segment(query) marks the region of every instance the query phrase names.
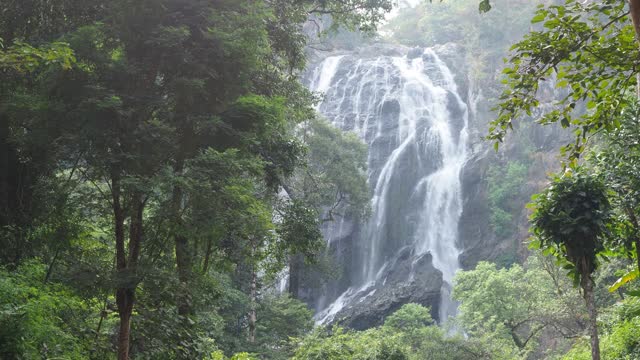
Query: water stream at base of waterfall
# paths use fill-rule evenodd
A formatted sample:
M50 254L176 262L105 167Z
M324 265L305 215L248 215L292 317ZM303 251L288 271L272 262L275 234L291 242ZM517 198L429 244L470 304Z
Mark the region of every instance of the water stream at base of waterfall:
M451 71L432 49L425 49L421 55L410 58L406 56L384 56L369 58L359 58L354 55L329 56L312 71L309 81L309 89L325 94L317 109L334 125L346 131L353 131L370 146L368 179L373 193L371 216L364 225L360 241L364 242L359 280L327 306L319 310L316 316L317 323L330 322L341 309L357 299L374 295L374 285L388 262L388 249L399 249L403 246L412 246L417 255L431 253L433 266L442 272L443 281L439 313L441 321L455 315L458 307L449 295L454 275L459 268L458 224L462 209L462 200L460 175L467 156L467 136L468 108L460 97ZM407 239L389 239L389 225L391 217L397 216L389 211L390 202L406 200L393 198L392 192L408 161L412 161L415 165L411 172L416 173L414 181L401 186L410 186L411 200L419 204L414 211L418 220ZM402 241L402 246L389 245L393 241ZM451 107L462 110L452 114Z

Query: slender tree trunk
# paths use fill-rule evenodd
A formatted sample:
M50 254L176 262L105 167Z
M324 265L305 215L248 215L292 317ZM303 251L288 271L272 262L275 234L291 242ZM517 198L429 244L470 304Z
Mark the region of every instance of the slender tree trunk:
M124 232L124 210L121 204L121 195L120 174L114 171L112 175L112 200L114 215L114 227L116 247L116 269L119 270L126 268L126 258Z
M640 236L638 236L637 233L634 237L634 241L636 249L636 263L639 273L640 271ZM637 231L638 231L637 227L636 230Z
M599 339L597 325L597 311L594 294L594 286L593 282L586 259L583 259L581 266L581 286L583 289L583 294L589 315L589 329L591 348L592 360L600 360L600 356Z
M125 249L125 234L124 229L125 211L121 203L122 193L120 172L114 168L111 174L112 203L114 214L114 225L116 241L116 268L118 279L116 290L116 303L120 322L118 337L118 360L129 360L131 318L135 301L135 291L137 286L136 273L137 264L140 253L142 238L142 218L144 207L141 192L136 192L131 197L130 206L131 212L129 234L128 255Z
M176 264L179 281L180 282L179 289L176 299L178 310L178 314L185 317L192 314L191 295L189 284L191 279L192 261L192 255L190 251L188 238L184 234L184 230L182 224L181 210L184 196L182 187L176 184L173 189L172 200L172 213L174 224L174 236ZM174 176L182 176L184 168L184 161L181 155L179 155L174 166Z
M299 295L301 276L303 269L304 265L302 255L294 253L294 254L289 255L288 268L288 292L291 298L298 299ZM282 187L287 193L290 198L294 200L298 198L294 191L290 187L283 183ZM306 188L306 177L305 179L305 184L302 188ZM306 129L304 135L306 141ZM303 198L305 198L303 191Z
M15 171L10 157L13 151L9 141L10 132L9 127L9 120L4 116L0 118L0 226L3 227L10 224L11 205L10 205L9 200L11 192L9 183L10 181L10 174Z
M640 46L640 0L629 0L630 15L634 28L636 35L636 39ZM631 220L635 230L634 237L634 241L636 248L636 257L638 270L640 271L640 236L638 235L639 227L638 221L633 210L628 208L626 210ZM637 92L637 97L640 102L640 73L636 74L637 86L636 88Z
M108 314L106 309L107 305L107 298L105 298L103 308L100 312L100 318L97 327L95 331L94 343L92 348L90 351L90 358L94 358L94 354L95 354L98 348L100 333L103 323L104 320Z
M193 324L190 318L195 313L191 288L194 257L192 250L195 245L190 243L190 239L185 234L185 226L183 216L185 197L184 188L179 181L174 184L172 193L171 206L171 214L173 225L172 237L173 235L176 263L176 267L179 283L177 291L175 295L177 310L181 324L181 335L177 337L176 343L181 343L190 332L189 331ZM173 167L173 175L178 178L184 176L185 160L193 156L193 133L192 124L184 118L180 123L180 130L181 134ZM176 347L176 354L178 359L186 359L190 357L189 352L179 351L180 347Z
M121 204L121 193L120 174L118 170L113 169L111 175L112 203L114 215L114 223L116 254L116 270L121 282L122 278L126 270L126 259L124 225L124 210ZM120 322L119 326L118 341L118 360L129 360L129 354L130 317L131 313L129 303L129 298L121 284L118 284L116 291L116 303Z
M127 266L130 271L131 269L131 275L135 275L135 272L140 255L143 233L143 223L142 225L143 218L144 204L141 192L135 192L131 198L131 207L132 209L130 221L129 242L129 250Z
M629 0L629 2L630 16L636 33L636 37L640 40L640 0Z
M255 262L255 258L256 246L252 242L252 259L251 272L250 297L249 327L249 343L255 343L256 335L256 328L257 316L256 312L257 298L257 275Z
M210 260L213 244L213 239L209 238L207 240L207 245L203 262L202 269L202 273L205 274L207 273L209 268Z
M99 337L103 322L106 316L108 315L106 307L107 305L107 301L105 300L103 308L100 313L100 317L99 322L95 331L95 341L94 348L97 347Z
M52 260L48 267L44 280L44 284L47 284L53 272L53 268L54 268L56 262L59 255L60 249L60 245L56 250L56 251Z
M640 225L633 209L627 206L626 205L625 210L630 220L633 227L633 240L636 250L636 264L639 271L640 271L640 233L639 235L640 229ZM640 87L640 81L639 84Z
M186 237L182 235L175 235L175 245L176 261L178 269L178 275L180 283L180 293L177 298L178 306L178 314L182 316L188 316L193 314L190 284L191 280L191 270L192 264L188 241Z
M636 34L636 38L640 45L640 0L629 0L630 17L632 21ZM637 86L637 96L640 101L640 73L636 74Z

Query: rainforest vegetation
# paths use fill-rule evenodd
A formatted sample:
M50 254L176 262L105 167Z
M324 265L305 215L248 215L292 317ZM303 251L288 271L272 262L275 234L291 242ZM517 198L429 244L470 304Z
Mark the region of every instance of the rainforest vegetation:
M425 1L387 17L395 2L390 0L3 0L0 4L0 359L370 359L640 359L640 46L640 0L463 0ZM312 93L301 83L310 47L353 48L378 41L420 48L453 41L463 47L470 89L481 89L490 115L481 135L492 148L484 178L492 235L506 241L494 256L456 274L452 296L459 304L457 317L437 324L428 307L409 302L388 315L381 326L359 331L336 324L315 325L314 312L304 301L304 290L340 276L321 229L340 218L368 219L372 195L367 180L367 146L357 135L337 129L316 111L323 94ZM552 149L553 174L539 167L550 155L529 140L542 126L567 135L565 145Z

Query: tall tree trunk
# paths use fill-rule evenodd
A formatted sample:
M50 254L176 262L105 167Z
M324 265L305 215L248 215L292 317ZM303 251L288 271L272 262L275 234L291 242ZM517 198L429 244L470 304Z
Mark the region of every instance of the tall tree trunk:
M178 306L178 314L182 316L188 316L193 314L192 306L191 289L190 289L192 260L189 248L188 239L184 236L180 234L175 236L175 246L176 260L178 271L178 275L180 283L180 293L177 298Z
M139 259L142 242L143 232L143 220L144 202L142 198L142 192L136 191L131 198L131 211L129 238L129 250L127 266L131 273L131 275L135 275L135 270L137 270L137 264Z
M205 274L208 272L212 250L213 244L213 240L210 236L207 240L207 245L203 262L202 269L202 273Z
M114 214L114 225L116 252L116 271L121 283L126 272L126 268L127 258L126 260L124 225L124 210L121 204L121 193L120 174L118 170L114 168L111 174L112 205ZM132 311L130 308L130 300L125 288L119 282L116 289L116 302L120 322L119 326L118 341L118 360L129 360L129 354L130 319Z
M583 258L580 270L581 272L581 286L583 290L583 295L589 314L589 329L591 348L592 360L600 360L600 356L599 339L597 325L597 311L594 294L594 286L589 267L587 264L587 260Z
M131 197L130 206L131 212L129 234L128 255L125 249L125 234L124 230L125 210L122 205L121 173L114 167L111 173L112 204L114 213L114 225L116 241L116 268L118 279L116 290L116 302L119 318L118 348L117 355L119 360L129 360L131 318L135 301L135 291L137 286L136 271L140 252L143 233L142 220L144 208L141 192L135 192Z
M640 40L640 0L629 0L629 3L630 15L636 34L636 38Z
M630 15L635 31L636 35L636 39L640 46L640 0L629 0ZM633 210L627 207L626 210L631 220L634 227L634 243L636 247L636 257L638 270L640 271L640 236L638 235L639 227L638 221ZM640 73L636 74L637 88L637 97L640 102Z
M12 208L9 202L10 194L11 196L10 174L15 171L11 158L13 151L12 147L9 141L10 133L8 117L0 116L0 227L10 225L10 216ZM6 251L10 249L5 249Z
M252 261L251 268L250 300L249 323L249 343L255 343L256 334L257 310L256 308L257 304L257 275L255 261L256 246L252 241L251 257Z
M130 289L118 288L116 291L116 300L119 316L120 325L119 323L118 346L118 360L129 360L130 329L130 325L134 299L133 293Z
M629 206L625 206L625 210L628 216L633 227L633 242L635 246L636 250L636 264L639 271L640 271L640 225L633 209ZM640 87L640 81L639 84Z
M629 0L630 17L632 21L635 31L637 40L640 45L640 0ZM640 101L640 73L636 74L637 86L637 96Z
M58 247L55 252L54 256L49 265L43 282L45 284L47 284L53 272L53 269L58 258L61 246L58 246Z
M189 335L193 323L190 318L195 313L191 288L193 274L194 254L192 250L195 245L190 243L190 239L186 235L183 216L185 197L184 189L180 181L176 181L173 186L171 204L171 216L173 224L172 237L173 237L177 272L179 283L175 296L177 311L181 324L180 336L176 337L176 345L184 341ZM185 161L195 154L193 142L194 135L191 123L185 118L177 117L182 119L179 130L181 134L173 166L173 176L179 178L184 175ZM178 359L187 359L191 357L189 351L179 350L183 347L176 347L176 355Z
M183 199L183 188L179 185L175 185L173 189L172 200L172 213L174 224L174 236L176 264L179 281L180 282L179 289L176 299L179 315L186 317L192 314L192 306L190 286L192 263L192 255L190 251L188 238L184 235L183 222L181 214ZM184 167L184 159L179 155L174 166L174 176L182 176Z

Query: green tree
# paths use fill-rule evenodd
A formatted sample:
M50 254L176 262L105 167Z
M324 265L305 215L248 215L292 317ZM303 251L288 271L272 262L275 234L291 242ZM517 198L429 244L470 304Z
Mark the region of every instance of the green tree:
M597 255L604 250L603 238L610 215L610 206L605 187L601 181L595 177L584 173L582 169L578 168L573 172L567 172L561 177L555 178L550 186L542 193L533 198L534 211L531 218L532 229L535 239L533 245L553 254L560 259L565 260L576 283L580 284L590 317L589 327L591 340L592 358L595 360L600 358L600 354L597 323L597 311L594 295L594 286L592 274L598 266Z
M406 350L399 340L399 335L384 334L378 329L372 329L360 332L352 331L347 331L341 328L338 327L331 329L330 336L324 328L317 329L301 341L292 359L301 360L315 360L326 359L345 360L349 359L366 360L406 360L408 357Z
M492 227L497 235L501 237L507 237L512 235L514 230L514 223L513 214L518 211L518 198L520 197L522 184L526 182L528 167L520 161L513 161L503 165L492 165L488 171L487 181L489 206L491 211L490 221Z
M47 266L35 260L28 260L21 264L14 273L4 269L0 270L0 323L3 327L0 331L0 356L5 359L44 358L89 358L95 348L91 332L99 321L97 304L83 299L69 287L58 284L43 284L42 280L47 270ZM99 355L93 358L104 358Z
M20 72L32 71L39 67L43 66L60 65L65 69L69 69L75 60L73 53L66 43L57 42L49 44L45 47L37 48L22 42L17 42L6 48L5 48L1 37L0 40L0 69L11 69Z
M271 359L288 359L292 354L294 349L290 338L293 337L299 338L304 336L312 330L314 325L312 311L308 309L306 304L287 295L277 296L266 294L261 300L259 306L259 316L257 322L257 331L256 346L261 356Z
M604 129L616 128L621 113L637 100L627 95L635 85L638 66L638 44L634 38L640 34L638 24L640 4L637 0L625 1L610 0L599 2L583 2L568 0L562 5L553 4L540 7L531 22L539 27L513 46L513 54L508 61L510 65L503 71L506 76L505 87L497 105L498 116L491 124L488 138L495 141L496 147L523 114L531 116L544 95L540 90L545 82L553 81L553 85L566 94L555 100L553 109L541 115L537 122L541 124L561 123L562 127L574 129L575 141L568 144L562 149L570 159L577 159L584 150L587 139ZM629 13L634 21L629 21Z
M410 303L404 305L398 310L386 318L384 324L385 326L402 331L409 331L436 324L435 321L431 318L430 309L415 303Z
M383 326L363 331L346 330L339 327L335 327L331 329L317 328L311 333L303 338L298 340L297 347L292 359L310 360L315 359L365 359L369 360L380 359L408 359L415 360L424 359L426 353L430 359L438 360L453 359L513 359L503 354L498 348L492 348L486 343L467 341L462 335L447 335L444 329L439 328L432 320L429 309L418 304L405 304L395 312L388 316Z
M580 305L580 298L578 292L573 290L568 280L557 268L555 264L548 263L534 256L530 256L525 266L514 264L509 268L499 268L493 263L481 262L472 270L462 271L457 274L453 294L454 298L460 302L460 313L459 320L463 329L474 338L492 338L504 342L505 350L510 349L513 355L525 357L529 356L539 349L539 340L545 336L550 336L557 339L574 337L583 331L579 320L586 311Z
M605 180L608 188L612 190L612 205L615 211L614 227L612 225L611 243L607 246L613 250L617 249L630 258L636 257L636 269L629 274L627 281L637 276L640 266L639 254L640 244L639 202L640 190L640 184L637 176L640 169L640 160L639 133L640 127L637 106L633 106L622 114L619 122L619 126L603 133L602 140L602 146L594 150L590 160ZM624 285L620 281L617 286Z
M292 213L299 213L297 222L299 229L292 228L293 224L284 219L281 229L283 239L288 239L286 243L295 244L295 243L312 245L321 235L317 229L324 223L345 217L357 219L366 217L369 212L370 192L367 180L366 146L355 134L345 133L324 120L313 117L301 125L297 135L308 148L304 166L298 168L289 181L283 185L293 202L284 209ZM304 276L312 272L323 277L322 270L314 269L310 260L317 257L323 247L316 242L315 247L309 246L307 253L300 247L289 253L289 293L296 298ZM301 221L304 215L308 215L306 221Z

